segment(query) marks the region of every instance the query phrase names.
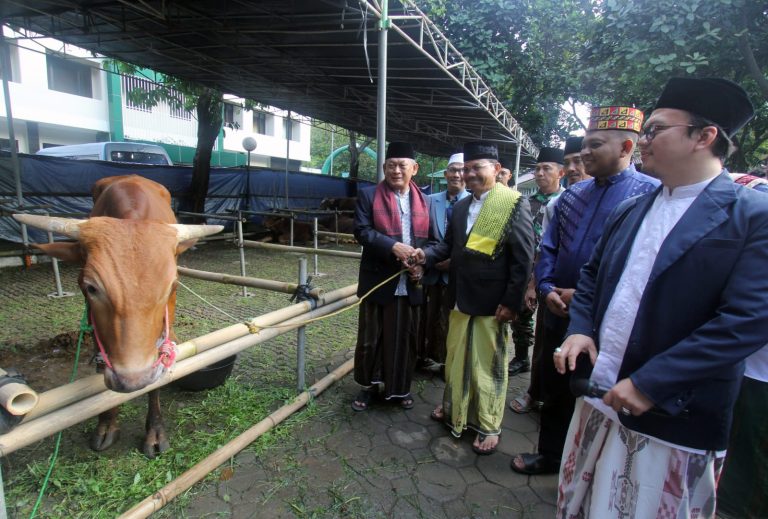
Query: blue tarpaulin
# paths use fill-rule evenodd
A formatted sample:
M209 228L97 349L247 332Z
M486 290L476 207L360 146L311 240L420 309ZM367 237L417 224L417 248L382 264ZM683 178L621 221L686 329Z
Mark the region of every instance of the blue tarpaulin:
M182 166L155 166L60 158L19 154L22 190L25 206L46 205L47 209L30 211L40 213L46 211L54 215L84 218L92 209L91 187L99 178L120 175L137 174L162 184L172 193L174 209L178 209L180 199L188 195L193 168ZM205 213L222 214L231 210L248 209L255 211L270 211L274 209L317 209L324 198L348 197L353 193L353 182L343 178L307 173L278 171L265 168L211 168L208 195L205 208ZM0 202L5 206L16 206L16 191L10 153L0 153ZM7 216L0 218L0 239L21 242L19 223ZM44 232L30 229L30 242L48 242ZM232 224L209 218L208 223ZM259 222L262 217L252 216L250 221Z

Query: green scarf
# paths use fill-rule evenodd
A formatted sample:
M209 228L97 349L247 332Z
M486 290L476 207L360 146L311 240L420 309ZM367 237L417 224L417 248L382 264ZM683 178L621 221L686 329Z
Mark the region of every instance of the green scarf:
M498 256L504 242L510 224L518 206L521 195L519 191L511 189L496 183L489 193L482 207L468 238L465 248L468 251L485 255L493 259Z

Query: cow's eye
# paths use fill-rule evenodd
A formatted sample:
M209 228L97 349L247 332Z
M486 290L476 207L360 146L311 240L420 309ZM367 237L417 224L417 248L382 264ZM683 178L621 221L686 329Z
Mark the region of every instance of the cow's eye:
M98 289L94 286L90 284L86 284L85 288L86 292L90 295L95 295L98 293Z

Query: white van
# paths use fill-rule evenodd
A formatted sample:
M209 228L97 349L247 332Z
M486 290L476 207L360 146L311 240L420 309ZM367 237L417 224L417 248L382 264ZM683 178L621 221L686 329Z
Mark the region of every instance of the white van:
M98 160L114 162L160 165L174 165L164 148L159 145L129 142L98 142L73 145L51 147L40 150L35 154L39 155L60 157L78 160Z

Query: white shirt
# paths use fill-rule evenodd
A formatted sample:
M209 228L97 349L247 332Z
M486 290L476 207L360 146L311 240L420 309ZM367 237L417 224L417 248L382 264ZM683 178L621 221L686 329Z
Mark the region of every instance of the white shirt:
M744 376L749 378L768 383L768 344L762 348L748 357L747 356Z
M590 379L601 388L610 389L616 384L620 367L624 356L643 294L658 253L665 239L696 198L714 178L692 185L677 187L671 194L668 188L664 187L645 216L635 237L626 265L607 309L599 330L600 350ZM618 414L599 398L586 398L588 402L619 424ZM698 453L706 452L674 444L653 438L655 440L678 449Z
M396 191L395 193L400 211L400 217L402 232L402 243L412 246L411 227L410 187L404 195ZM407 296L407 280L406 273L402 273L399 278L395 293L396 296Z
M467 218L466 234L469 235L474 224L478 216L483 204L490 192L489 190L481 195L479 199L472 195L472 201L469 208Z

